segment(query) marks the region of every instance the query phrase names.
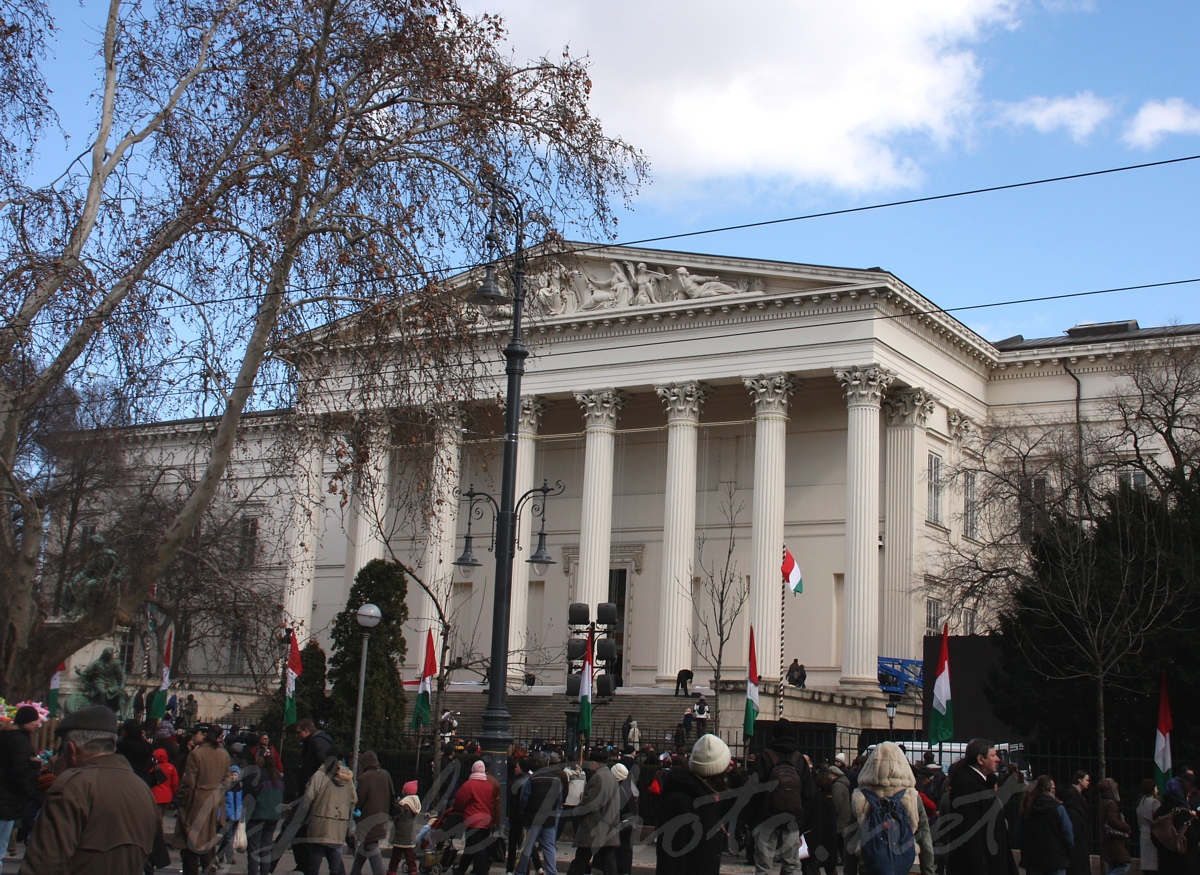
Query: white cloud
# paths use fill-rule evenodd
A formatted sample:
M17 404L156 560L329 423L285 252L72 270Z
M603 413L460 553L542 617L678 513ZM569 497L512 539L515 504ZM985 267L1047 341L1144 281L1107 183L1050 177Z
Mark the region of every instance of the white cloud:
M1114 108L1112 102L1099 97L1088 90L1072 97L1033 97L1018 103L1003 105L1001 113L1002 117L1013 125L1030 126L1043 134L1065 129L1075 142L1083 142L1106 119L1112 114Z
M1123 139L1127 144L1136 148L1149 149L1157 145L1168 134L1185 134L1200 135L1200 110L1181 98L1171 98L1166 100L1154 100L1144 103L1127 129Z
M595 110L609 130L643 149L652 161L657 187L685 191L697 182L747 177L770 178L785 184L815 183L856 190L912 185L919 176L914 151L957 141L967 134L979 103L977 87L982 72L971 47L996 27L1015 26L1016 0L842 0L747 0L736 5L725 0L608 0L465 0L466 9L478 12L486 8L505 15L517 59L558 54L564 45L591 58Z

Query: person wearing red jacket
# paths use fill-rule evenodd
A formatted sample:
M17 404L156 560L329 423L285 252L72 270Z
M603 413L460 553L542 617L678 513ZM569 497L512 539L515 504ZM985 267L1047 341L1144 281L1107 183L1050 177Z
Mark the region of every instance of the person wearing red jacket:
M494 812L494 789L488 779L487 768L483 761L476 761L471 767L471 774L456 793L453 807L463 815L463 821L466 831L463 856L455 870L456 875L464 875L468 865L472 865L473 875L486 875L489 867L489 846L491 841L490 830L495 825Z
M152 794L158 806L160 820L166 812L167 808L174 799L180 784L180 779L176 768L170 763L167 751L161 748L157 748L152 751L157 765L167 777L167 780L151 787Z

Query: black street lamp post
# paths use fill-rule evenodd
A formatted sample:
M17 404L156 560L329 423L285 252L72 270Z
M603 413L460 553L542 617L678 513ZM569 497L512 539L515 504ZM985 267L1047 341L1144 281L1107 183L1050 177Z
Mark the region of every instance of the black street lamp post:
M523 315L525 270L523 220L519 201L508 191L495 186L494 193L505 197L513 206L516 220L513 272L513 295L510 301L501 291L496 282L494 261L487 265L483 283L470 300L487 316L493 316L501 305L510 304L512 312L511 337L503 352L506 363L507 387L500 499L498 505L492 497L471 488L466 495L470 500L472 513L476 500L485 497L496 509L495 578L488 702L481 719L481 746L501 787L501 824L506 823L507 788L506 784L511 715L507 707L508 641L509 636L512 566L515 550L516 520L520 505L536 493L542 496L543 530L535 557L539 565L552 563L544 548L544 500L549 493L559 494L564 487L560 481L556 492L546 485L528 492L518 501L516 495L516 469L521 401L521 382L529 352L523 341ZM470 569L479 564L470 553L469 526L468 522L468 540L462 557L453 564ZM487 237L488 244L498 250L499 244L494 224Z

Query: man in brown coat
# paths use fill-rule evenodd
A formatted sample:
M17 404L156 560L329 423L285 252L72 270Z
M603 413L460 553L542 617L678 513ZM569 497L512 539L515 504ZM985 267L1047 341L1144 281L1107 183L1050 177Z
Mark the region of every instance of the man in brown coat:
M357 843L350 875L359 875L365 863L370 862L372 875L385 875L385 866L378 842L386 837L389 822L391 801L396 796L392 780L388 772L381 768L376 754L372 751L366 751L360 756L359 763L361 771L357 786L358 804L361 814L356 826Z
M20 868L21 875L107 875L111 873L142 872L159 828L157 810L150 788L132 770L127 760L116 754L117 726L115 714L104 705L79 710L65 717L55 731L62 740L60 761L67 766L51 787Z
M212 863L216 854L219 821L224 809L224 795L227 788L231 761L229 755L220 744L222 728L211 724L201 724L195 727L193 749L189 753L177 797L179 807L176 843L182 842L181 859L184 875L198 875L202 864L206 870Z

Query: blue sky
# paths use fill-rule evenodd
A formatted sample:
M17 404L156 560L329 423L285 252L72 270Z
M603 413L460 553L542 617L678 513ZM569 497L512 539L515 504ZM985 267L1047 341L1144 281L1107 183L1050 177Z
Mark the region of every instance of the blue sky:
M1159 0L1144 3L1073 0L753 0L462 0L469 12L497 12L508 20L511 49L518 59L558 55L565 44L591 60L595 110L610 131L644 150L652 163L652 182L621 217L619 240L632 240L1200 154L1200 2ZM664 248L855 267L883 266L944 308L1200 277L1200 160L1175 165L1028 189L666 242ZM1144 326L1200 321L1200 283L1178 287L964 312L958 318L990 339L1055 335L1078 322L1133 318ZM51 0L64 28L49 77L58 97L77 107L96 68L93 56L77 49L95 5ZM68 129L92 113L63 113ZM87 131L77 129L69 150L78 151Z
M1200 3L1169 0L1146 3L1056 0L742 0L651 0L466 0L467 8L504 14L517 58L557 54L564 45L591 58L596 110L609 130L645 150L652 163L653 182L621 218L621 241L1200 154ZM882 266L945 308L1113 287L1200 277L1200 161L1098 178L746 231L714 234L661 244L666 248L854 267ZM1078 322L1133 318L1144 326L1200 321L1200 283L1181 287L973 311L959 318L991 339L1056 335Z

